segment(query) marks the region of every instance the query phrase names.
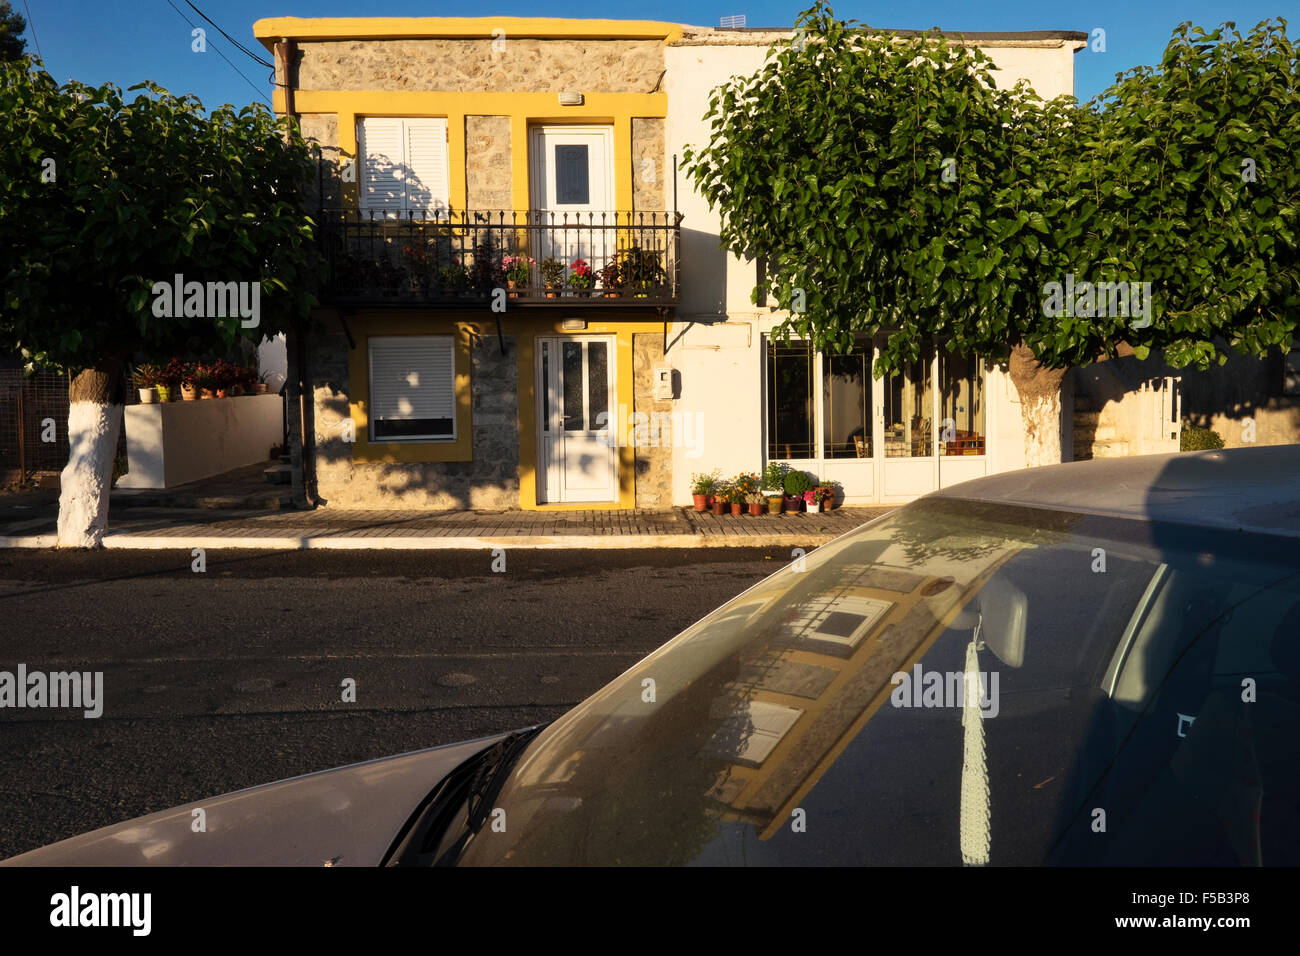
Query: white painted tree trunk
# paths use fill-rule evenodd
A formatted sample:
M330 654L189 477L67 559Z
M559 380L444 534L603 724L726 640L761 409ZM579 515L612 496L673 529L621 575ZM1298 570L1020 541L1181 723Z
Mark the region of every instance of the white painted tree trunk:
M99 548L107 528L112 472L123 415L123 406L119 404L108 405L86 401L74 401L69 405L68 432L71 451L68 463L62 473L58 521L58 548Z
M1025 426L1025 464L1027 468L1062 463L1061 431L1062 413L1060 390L1054 394L1036 396L1022 402L1021 408Z

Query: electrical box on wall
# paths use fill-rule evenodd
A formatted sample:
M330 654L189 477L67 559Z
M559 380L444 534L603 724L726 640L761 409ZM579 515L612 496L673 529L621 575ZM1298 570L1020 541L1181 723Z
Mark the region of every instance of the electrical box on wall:
M674 369L665 365L654 366L653 374L654 378L654 399L659 400L670 400L674 398Z

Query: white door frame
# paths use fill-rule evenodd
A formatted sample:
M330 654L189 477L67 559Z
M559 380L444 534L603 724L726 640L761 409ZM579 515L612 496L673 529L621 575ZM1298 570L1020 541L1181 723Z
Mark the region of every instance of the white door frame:
M617 431L614 407L616 400L617 336L596 334L537 336L534 343L535 408L537 449L536 494L538 504L558 504L587 502L603 504L617 503L619 499L618 449L613 438ZM570 343L604 343L607 348L606 386L607 417L604 427L570 431L564 430L562 345ZM607 467L607 493L600 489L570 487L569 477L571 472L567 456L571 454L590 457L593 467ZM589 411L589 349L582 349L582 407L584 420ZM552 357L549 375L542 376L543 344ZM545 414L549 400L550 415Z
M551 179L546 175L548 151L547 142L550 138L560 139L569 136L590 140L594 136L601 141L604 161L593 164L599 168L604 184L603 195L597 195L596 182L592 182L592 201L574 211L587 212L613 211L614 207L614 146L613 127L600 125L534 125L529 128L529 147L530 209L563 212L565 208L557 208L549 200Z

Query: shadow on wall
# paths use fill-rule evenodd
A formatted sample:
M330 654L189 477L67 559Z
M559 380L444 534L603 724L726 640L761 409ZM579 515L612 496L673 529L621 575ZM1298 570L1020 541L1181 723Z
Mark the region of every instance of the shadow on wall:
M1097 431L1103 427L1098 413L1109 403L1116 403L1137 390L1143 381L1171 376L1179 376L1183 424L1215 430L1229 447L1300 443L1300 396L1283 395L1284 360L1276 350L1261 360L1242 356L1232 356L1225 365L1201 371L1194 368L1176 369L1164 362L1162 354L1155 353L1144 361L1130 355L1074 369L1076 396L1073 437L1076 447L1103 446L1115 437Z
M682 303L679 310L683 313L726 313L727 272L729 257L716 234L682 227L681 232L681 262L690 264L689 281L682 281Z

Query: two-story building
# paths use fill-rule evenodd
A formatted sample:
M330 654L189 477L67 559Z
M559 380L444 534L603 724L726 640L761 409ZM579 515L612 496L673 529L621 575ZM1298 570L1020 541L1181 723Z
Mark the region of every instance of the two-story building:
M684 146L706 144L708 94L729 77L758 71L771 44L792 37L792 30L716 29L646 21L485 18L277 18L257 21L254 33L277 57L276 111L294 115L322 152L318 217L329 273L317 330L289 352L310 393L302 408L305 479L322 501L346 508L655 508L687 504L692 473L755 471L776 459L838 484L847 503L899 502L969 478L1025 466L1025 429L1016 389L1005 371L974 356L952 356L935 341L915 367L882 379L871 374L879 342L860 340L848 355L822 355L803 343L779 344L769 335L784 315L750 302L757 268L719 247L719 216L676 170ZM977 45L996 62L1001 84L1026 79L1044 98L1073 92L1073 55L1086 44L1083 32L953 34L950 42ZM1133 451L1176 450L1178 411L1172 391L1141 398ZM1062 429L1069 460L1068 417Z

